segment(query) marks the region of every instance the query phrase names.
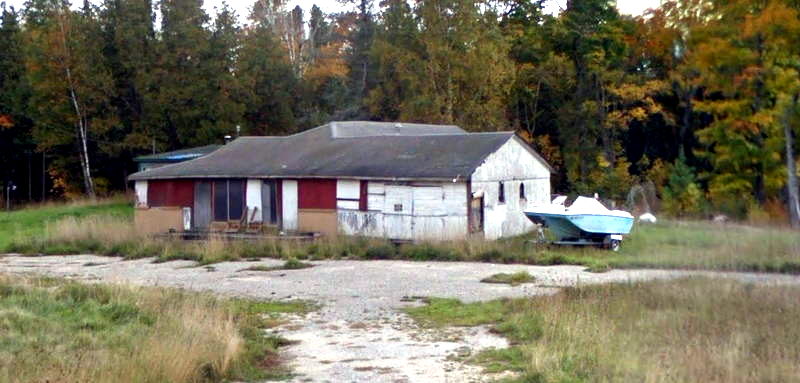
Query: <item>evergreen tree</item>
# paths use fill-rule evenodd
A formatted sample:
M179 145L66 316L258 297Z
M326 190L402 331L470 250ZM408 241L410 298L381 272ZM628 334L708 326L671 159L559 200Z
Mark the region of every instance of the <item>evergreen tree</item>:
M159 87L155 83L154 75L158 45L154 29L154 14L151 0L105 0L100 15L100 21L104 34L104 53L114 80L115 89L113 101L120 123L119 133L113 141L119 146L120 156L129 162L132 156L151 149L152 140L158 133L154 125L161 121L158 114L156 91Z
M0 185L5 186L7 182L12 181L21 186L23 178L15 169L23 169L23 166L16 166L24 156L25 150L30 154L33 148L33 143L30 136L31 122L27 116L27 103L30 92L26 82L24 62L23 37L19 22L19 15L13 7L7 8L5 3L0 3L0 163L6 164L0 171Z
M210 33L206 26L210 19L202 8L202 0L162 0L161 5L161 46L158 52L158 63L155 77L159 88L155 106L159 109L158 117L160 121L154 121L155 125L161 127L162 131L156 138L161 144L159 149L173 149L191 145L210 144L212 134L203 131L214 123L206 121L207 95L208 84L205 79L206 72L204 60L207 56Z
M349 69L349 86L352 96L354 107L358 110L357 115L364 115L361 110L362 105L362 101L374 84L374 78L373 74L374 66L371 62L369 54L373 41L375 29L375 23L374 16L372 12L373 4L373 0L350 0L357 3L357 11L354 29L349 35L349 42L346 54L346 59Z
M237 73L243 89L242 101L245 106L245 126L249 134L260 135L275 135L288 133L296 130L295 116L298 96L294 91L297 87L297 78L279 38L274 32L272 19L257 2L250 17L251 24L246 28L239 59Z
M240 100L242 96L241 86L236 75L236 62L241 43L241 28L237 25L235 12L224 2L222 7L217 13L210 39L208 52L205 56L202 65L206 87L204 91L205 116L201 120L198 140L202 142L217 142L223 136L234 132L236 126L242 123L244 107Z

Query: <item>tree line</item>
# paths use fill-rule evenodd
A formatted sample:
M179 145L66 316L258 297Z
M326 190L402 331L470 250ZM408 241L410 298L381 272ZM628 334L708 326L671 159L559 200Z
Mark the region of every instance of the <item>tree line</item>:
M0 152L3 180L22 186L12 197L25 200L34 188L54 197L98 194L124 188L135 155L219 142L237 126L247 135L280 135L305 130L332 120L356 119L456 124L470 131L517 130L559 171L553 177L554 190L585 194L597 193L620 202L647 194L673 215L699 215L720 212L733 216L798 221L796 136L800 119L800 2L793 0L670 0L638 17L621 15L610 0L570 0L559 15L545 14L542 0L380 0L343 0L354 5L353 10L325 15L318 7L288 9L282 0L255 0L249 14L241 17L225 4L211 16L203 10L202 0L111 0L74 7L62 0L30 0L19 10L3 5L0 32ZM30 173L47 173L42 182Z

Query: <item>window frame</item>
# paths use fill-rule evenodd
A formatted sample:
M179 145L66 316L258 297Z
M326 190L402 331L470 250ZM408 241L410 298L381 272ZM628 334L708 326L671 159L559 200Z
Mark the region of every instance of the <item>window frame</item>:
M245 205L246 184L244 179L218 179L213 181L212 189L213 193L212 199L213 203L213 221L219 222L238 221L246 214ZM239 190L235 194L239 195L239 218L232 218L231 213L232 202L231 197L231 181L238 182L239 184ZM220 192L224 193L224 208L225 216L221 220L218 214L219 203L223 202L220 198L219 194Z
M499 204L504 204L506 203L505 192L505 186L503 181L499 181L498 201Z

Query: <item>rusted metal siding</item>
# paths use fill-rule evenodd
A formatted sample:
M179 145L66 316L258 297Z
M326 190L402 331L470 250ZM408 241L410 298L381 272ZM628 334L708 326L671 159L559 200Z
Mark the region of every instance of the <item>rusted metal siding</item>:
M337 181L334 179L302 179L298 181L298 209L336 209L336 189Z
M194 180L152 180L148 182L147 193L147 202L149 207L192 207L194 194Z
M494 153L487 157L484 163L476 169L472 175L470 188L473 196L483 194L484 204L484 236L488 239L494 239L522 234L530 231L533 227L532 223L525 217L524 210L536 204L550 202L550 172L546 165L519 142L518 137L511 140ZM505 190L505 202L499 202L500 187L501 183ZM525 185L526 199L520 199L519 189L521 184Z

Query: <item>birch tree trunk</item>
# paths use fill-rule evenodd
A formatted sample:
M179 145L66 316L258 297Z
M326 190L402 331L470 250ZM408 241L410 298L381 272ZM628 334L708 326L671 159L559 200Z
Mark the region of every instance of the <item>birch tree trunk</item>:
M60 30L60 36L64 69L65 76L71 104L75 112L77 120L77 135L79 147L79 154L84 181L85 193L91 198L95 198L95 190L91 174L90 159L88 149L88 122L80 106L79 98L77 94L75 81L72 74L71 67L72 63L71 58L70 49L67 43L68 39L67 20L64 19L70 15L64 15L64 10L63 8L58 11L58 22Z
M800 228L800 199L798 185L798 181L796 165L793 149L793 135L791 123L787 111L783 123L785 139L786 160L787 170L788 207L790 218L790 223L793 228ZM792 110L797 104L797 100L798 96L796 95L791 106Z

